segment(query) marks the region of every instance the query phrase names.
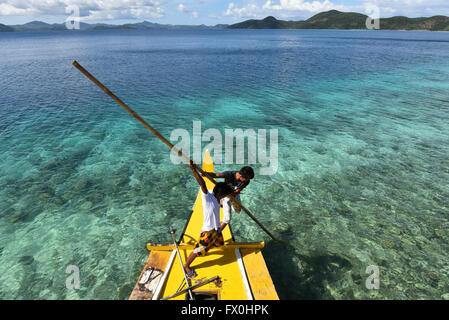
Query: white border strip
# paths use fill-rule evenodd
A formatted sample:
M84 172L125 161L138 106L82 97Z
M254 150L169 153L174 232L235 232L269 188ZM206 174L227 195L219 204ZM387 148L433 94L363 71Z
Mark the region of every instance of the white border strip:
M248 301L249 300L254 300L253 297L252 293L248 280L245 269L240 251L237 247L235 250L235 252L236 256L239 267L244 285Z
M175 255L176 255L176 250L173 250L166 267L162 278L159 283L154 294L153 295L152 300L158 300L159 298L160 293L163 286L173 263Z

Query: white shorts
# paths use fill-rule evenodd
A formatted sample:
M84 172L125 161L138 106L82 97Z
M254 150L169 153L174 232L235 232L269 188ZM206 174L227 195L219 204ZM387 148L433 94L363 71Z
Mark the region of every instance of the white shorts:
M231 212L233 208L232 206L231 199L228 197L226 197L222 199L223 209L223 218L222 222L226 224L229 224L231 219ZM233 197L241 204L240 195L237 195Z

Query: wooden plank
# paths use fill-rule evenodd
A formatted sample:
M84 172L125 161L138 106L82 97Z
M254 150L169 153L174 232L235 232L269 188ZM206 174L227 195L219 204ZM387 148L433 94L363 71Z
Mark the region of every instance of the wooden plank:
M153 295L152 300L158 300L160 297L160 293L168 275L171 267L173 263L174 259L176 255L176 250L173 250L170 257L163 275L162 278L156 288Z
M237 247L235 250L235 252L239 268L241 273L242 280L244 284L247 300L253 300L253 297L252 292L250 286L248 282L248 278L246 273L244 264L242 260L242 256L240 251Z
M253 296L255 300L280 300L275 289L273 282L269 273L264 259L260 250L256 249L241 249L241 252L245 267L248 279L250 283Z
M169 271L170 266L168 264L172 252L168 251L152 251L149 256L136 284L128 300L151 300L156 290L159 286L159 284L165 273Z

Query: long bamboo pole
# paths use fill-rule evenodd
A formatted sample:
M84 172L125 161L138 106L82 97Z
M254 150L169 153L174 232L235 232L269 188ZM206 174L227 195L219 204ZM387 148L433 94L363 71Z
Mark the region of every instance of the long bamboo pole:
M150 125L128 106L105 86L99 81L75 60L71 63L74 66L90 80L93 82L108 95L121 106L126 110L149 130L173 151L178 154L178 156L182 157L188 165L190 163L190 159L187 157L155 129ZM241 204L237 201L233 201L233 204L237 204L240 208L274 240L278 241L255 217L252 213ZM195 164L195 168L215 184L217 183L214 178ZM231 195L229 196L233 199L235 198Z

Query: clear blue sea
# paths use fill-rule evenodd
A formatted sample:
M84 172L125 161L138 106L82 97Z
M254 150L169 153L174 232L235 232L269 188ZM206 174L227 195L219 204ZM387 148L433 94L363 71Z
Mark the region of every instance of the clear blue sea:
M71 60L77 60L167 138L174 129L181 128L192 131L192 120L201 120L203 128L215 128L223 132L227 128L279 129L279 169L274 176L256 176L242 195L242 201L272 233L292 246L274 242L244 214L235 214L231 223L237 241L265 241L264 256L281 299L449 299L449 32L288 30L114 31L0 33L0 299L127 299L148 256L145 242L170 242L169 225L182 230L199 189L186 166L171 164L168 148L71 65ZM80 290L66 289L66 267L75 264L80 270ZM365 285L367 265L379 266L380 289L368 290ZM239 169L241 165L216 165L216 171Z

